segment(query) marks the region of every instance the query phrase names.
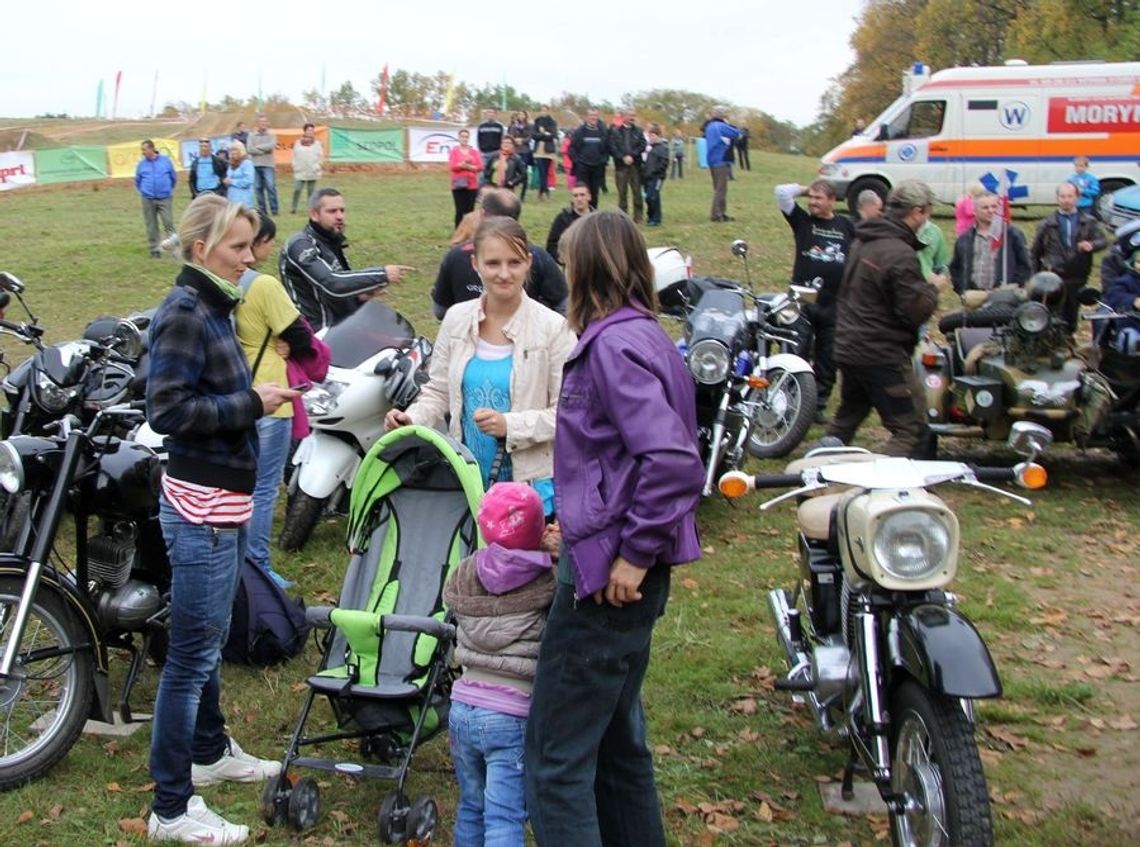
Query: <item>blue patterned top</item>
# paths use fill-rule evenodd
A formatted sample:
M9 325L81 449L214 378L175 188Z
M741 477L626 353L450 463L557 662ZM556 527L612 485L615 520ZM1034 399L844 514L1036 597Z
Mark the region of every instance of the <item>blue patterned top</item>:
M510 378L513 354L494 360L474 356L466 366L462 382L463 405L461 425L464 443L471 451L480 466L485 490L492 482L512 480L511 457L505 456L497 479L491 481L489 477L499 445L499 440L480 431L472 418L476 409L487 408L503 413L510 411Z

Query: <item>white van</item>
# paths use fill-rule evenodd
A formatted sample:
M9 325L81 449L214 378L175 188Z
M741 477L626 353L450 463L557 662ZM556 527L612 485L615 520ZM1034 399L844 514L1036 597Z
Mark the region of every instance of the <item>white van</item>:
M845 196L852 211L857 194L871 188L884 195L901 180L915 177L928 183L940 201L952 203L977 179L1000 194L1007 193L1014 204L1053 204L1056 186L1073 173L1073 157L1089 156L1090 172L1100 179L1104 195L1140 180L1140 62L1116 63L1083 62L1033 66L1011 60L1006 66L954 68L932 74L920 63L904 74L904 94L861 132L823 155L819 174L835 183L839 197Z

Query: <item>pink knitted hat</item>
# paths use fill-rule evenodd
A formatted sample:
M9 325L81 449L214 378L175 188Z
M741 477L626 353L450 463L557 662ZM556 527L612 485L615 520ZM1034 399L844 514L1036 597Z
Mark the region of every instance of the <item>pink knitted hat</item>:
M489 544L496 543L509 549L534 550L539 548L544 529L544 511L541 497L530 485L517 482L498 482L491 486L482 499L478 513L478 522L485 541Z

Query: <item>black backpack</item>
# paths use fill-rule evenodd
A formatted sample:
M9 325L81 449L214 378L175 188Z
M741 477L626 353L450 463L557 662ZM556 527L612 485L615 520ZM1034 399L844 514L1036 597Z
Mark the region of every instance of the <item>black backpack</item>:
M233 607L228 639L223 649L223 660L233 663L260 666L270 666L298 655L302 650L310 628L306 620L305 605L302 599L291 597L263 570L247 558L243 563Z

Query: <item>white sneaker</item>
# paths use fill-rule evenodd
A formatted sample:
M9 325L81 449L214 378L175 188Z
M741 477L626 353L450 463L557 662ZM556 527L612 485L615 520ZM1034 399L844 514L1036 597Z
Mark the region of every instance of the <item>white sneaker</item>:
M210 810L200 796L194 794L189 801L185 813L169 822L162 822L155 813L151 813L148 825L148 839L159 841L177 841L187 843L218 845L240 844L248 839L249 831L248 826L232 824Z
M280 773L281 762L273 760L261 759L245 753L235 740L229 738L227 751L218 761L209 765L192 764L192 782L195 787L209 786L225 781L247 783L264 781Z
M180 236L176 233L175 233L162 240L159 245L160 250L168 252L175 252L180 246Z

